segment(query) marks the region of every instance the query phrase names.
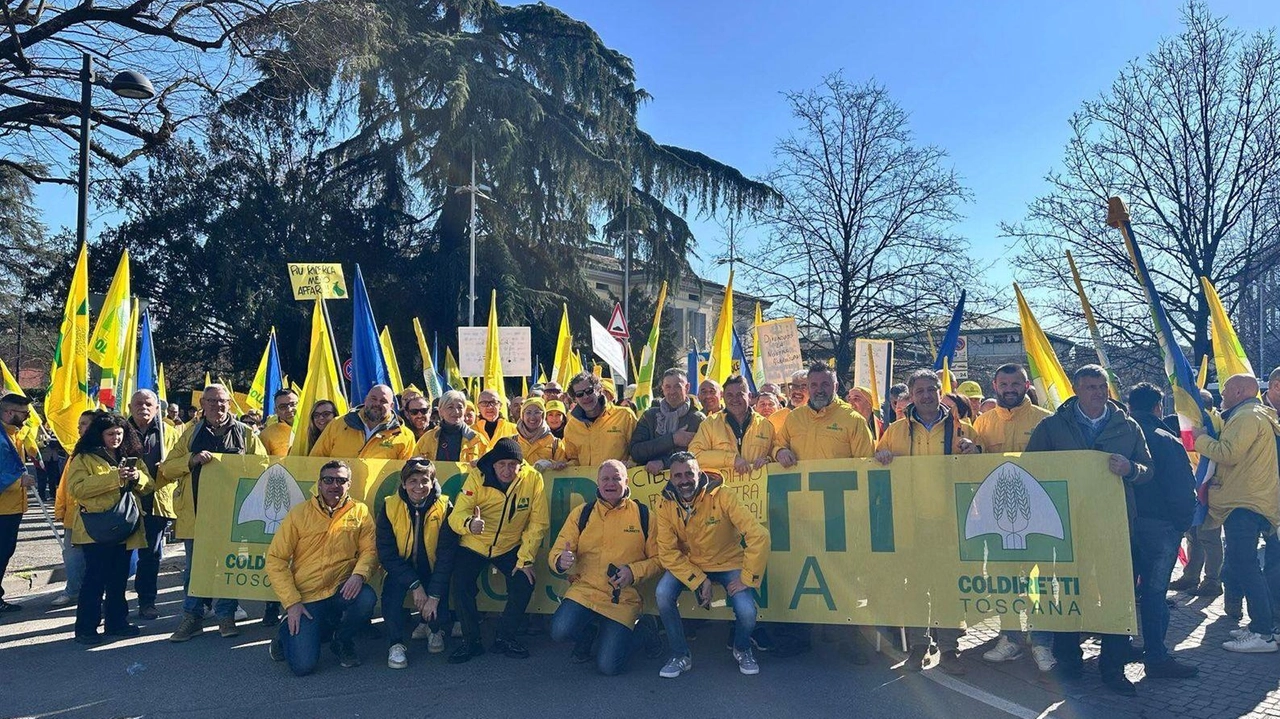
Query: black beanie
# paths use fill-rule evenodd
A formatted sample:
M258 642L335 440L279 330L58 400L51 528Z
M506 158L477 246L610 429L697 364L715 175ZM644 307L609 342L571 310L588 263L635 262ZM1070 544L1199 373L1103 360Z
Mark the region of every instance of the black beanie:
M482 471L490 470L497 461L506 460L524 461L523 453L517 441L510 437L503 437L496 441L492 447L478 460L477 465Z

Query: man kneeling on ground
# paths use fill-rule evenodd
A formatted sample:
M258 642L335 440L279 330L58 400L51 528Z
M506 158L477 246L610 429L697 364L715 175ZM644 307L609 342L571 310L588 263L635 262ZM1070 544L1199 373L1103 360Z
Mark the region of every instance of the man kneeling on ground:
M266 571L287 617L269 646L272 660L287 661L295 676L311 674L317 666L325 633L337 626L331 648L345 668L361 664L353 644L354 633L371 618L377 595L364 581L377 566L374 523L366 505L350 497L351 471L346 461L334 460L323 464L313 497L291 509L276 532L267 553Z
M597 471L597 497L571 511L552 547L548 560L554 571L569 575L570 583L562 602L552 618L550 631L553 641L575 641L573 657L576 662L589 661L592 647L598 635L597 667L602 674L612 676L621 673L642 638L635 628L643 608L643 600L635 585L660 572L655 533L651 533L648 507L631 499L628 487L626 466L620 460L606 460Z

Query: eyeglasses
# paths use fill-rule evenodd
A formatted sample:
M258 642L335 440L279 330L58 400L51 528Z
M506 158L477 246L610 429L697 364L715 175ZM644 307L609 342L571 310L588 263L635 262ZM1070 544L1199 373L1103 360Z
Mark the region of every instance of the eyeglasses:
M595 394L596 390L594 386L590 386L584 390L580 391L571 391L572 396L575 398L581 398Z
M330 476L321 476L319 481L322 485L333 486L345 484L350 481L350 477Z
M316 412L313 412L312 416L315 418L321 418L326 417L331 418L336 416L336 413L331 411L320 411Z
M425 415L430 411L429 408L414 408L412 409L407 409L406 412L407 414L416 416L419 415Z
M498 402L495 400L483 400L479 401L479 406L486 407L497 406Z

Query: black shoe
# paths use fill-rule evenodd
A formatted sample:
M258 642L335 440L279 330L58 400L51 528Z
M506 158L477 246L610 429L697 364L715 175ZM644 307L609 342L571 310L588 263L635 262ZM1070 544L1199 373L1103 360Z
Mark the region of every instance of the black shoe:
M1122 674L1116 674L1104 675L1102 679L1103 684L1112 691L1123 696L1133 697L1138 695L1135 686Z
M447 662L451 664L459 664L467 662L476 657L483 655L486 652L481 644L477 643L464 642L455 649L448 657Z
M1171 581L1168 587L1170 591L1186 592L1199 586L1199 579L1185 574L1177 580Z
M127 624L113 629L108 629L103 633L107 636L118 637L122 637L126 638L139 636L141 632L138 626L131 624Z
M78 644L89 646L93 646L100 645L104 640L102 635L95 633L96 634L84 635L76 635L74 641Z
M286 657L285 657L282 643L278 636L270 640L269 649L269 655L272 660L278 662L284 661Z
M16 612L22 610L22 606L7 602L0 598L0 614Z
M274 627L279 625L280 621L280 615L277 611L265 612L261 620L261 625L268 627Z
M965 675L967 671L963 663L957 650L949 650L941 652L938 668L945 673L950 675L957 676Z
M502 654L508 657L524 659L530 656L529 651L520 643L514 639L508 639L498 638L492 643L491 650L495 653Z
M913 672L921 672L928 653L928 647L918 645L912 647L902 668L906 671Z
M1193 596L1211 598L1219 596L1223 593L1222 581L1205 578L1195 589L1188 591Z
M345 642L335 641L330 644L331 649L338 658L342 667L347 668L353 668L360 665L361 661L355 650L353 641L349 640Z
M1197 676L1199 671L1197 666L1181 663L1171 657L1160 663L1146 667L1145 673L1146 677L1157 678L1184 679Z
M137 615L140 620L153 620L158 619L159 615L158 611L154 605L146 605L139 608Z

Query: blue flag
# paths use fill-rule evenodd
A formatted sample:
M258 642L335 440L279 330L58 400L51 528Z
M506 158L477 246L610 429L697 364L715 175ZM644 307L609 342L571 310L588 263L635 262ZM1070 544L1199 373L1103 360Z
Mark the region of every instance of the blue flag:
M135 385L137 389L147 389L158 394L159 390L156 358L154 349L149 310L142 312L140 323L141 329Z
M361 404L372 387L379 384L390 386L390 379L381 348L377 327L368 297L360 267L357 263L354 285L352 293L353 318L351 354L352 366L350 389L350 400L353 405Z
M687 366L688 382L692 389L692 393L696 394L697 388L700 383L698 370L699 358L699 353L695 342L693 349L688 353Z
M746 356L741 342L737 332L735 331L732 336L733 346L733 358L739 362L740 371L739 373L745 380L750 394L754 395L758 392L752 375L750 362Z
M934 370L939 371L943 369L944 357L952 367L955 363L955 355L958 348L962 319L967 291L962 290L959 301L954 311L946 332L934 361Z
M26 473L26 468L17 450L7 432L0 428L0 435L3 435L3 440L0 444L0 492L5 491Z
M273 329L269 337L268 361L263 390L263 411L264 417L274 412L274 398L276 393L283 388L283 374L279 359L276 336Z

